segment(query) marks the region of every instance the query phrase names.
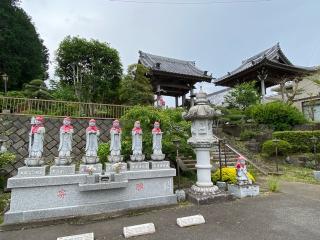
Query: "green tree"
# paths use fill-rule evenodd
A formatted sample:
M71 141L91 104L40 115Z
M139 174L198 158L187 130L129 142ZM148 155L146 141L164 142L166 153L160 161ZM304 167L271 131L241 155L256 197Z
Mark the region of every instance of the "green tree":
M225 101L231 109L232 108L238 108L242 110L246 109L246 108L259 102L260 98L260 96L257 91L255 86L257 82L253 81L251 82L243 83L235 86L225 97Z
M1 0L0 5L0 73L5 73L9 75L8 90L21 90L24 84L29 82L30 80L38 78L43 79L47 78L48 60L48 50L47 50L35 29L34 25L32 24L31 19L25 12L25 11L18 6L17 1L11 0Z
M120 83L122 72L122 67L118 51L112 48L106 43L100 42L96 40L87 40L83 38L67 36L60 44L56 56L57 67L56 72L57 76L59 76L63 86L67 85L72 86L76 97L79 101L88 102L102 102L109 103L118 101L118 88Z
M149 70L141 64L133 64L128 67L128 72L121 81L119 93L120 100L124 103L131 105L152 105L154 101L154 96L149 78L145 77Z
M49 92L48 91L48 87L47 89L46 85L43 80L39 79L35 79L24 85L24 95L29 98L47 99L51 99L52 98Z

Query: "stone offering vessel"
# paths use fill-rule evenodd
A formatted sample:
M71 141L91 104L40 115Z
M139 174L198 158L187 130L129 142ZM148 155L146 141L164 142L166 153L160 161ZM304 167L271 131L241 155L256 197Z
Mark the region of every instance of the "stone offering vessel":
M133 153L134 154L130 155L131 159L131 161L142 161L145 159L145 155L143 154L142 153L142 130L140 125L140 121L136 121L134 124L134 128L132 130L132 149Z
M41 166L44 162L42 157L44 140L45 129L43 125L44 120L42 116L37 116L34 120L34 117L31 122L32 125L31 130L29 134L29 157L25 159L25 164L28 166Z
M71 117L67 117L63 119L63 124L60 128L60 141L58 149L59 153L59 157L55 157L55 164L58 165L66 165L72 162L71 154L72 150L72 144L73 134L74 130L72 125L71 124Z
M162 135L163 133L160 128L160 123L156 121L154 124L154 128L152 130L153 141L153 145L152 150L153 148L153 154L151 154L151 159L154 160L159 161L164 160L165 156L166 155L162 153Z
M122 128L121 130L119 119L118 121L117 119L113 121L113 125L111 129L110 130L110 138L111 142L110 147L110 154L108 157L109 162L114 163L119 162L123 160L123 156L121 154L121 140Z
M101 131L97 128L95 119L91 119L89 122L89 126L86 129L86 144L85 151L86 153L82 160L85 164L94 164L98 162L99 160L98 156L97 155L98 147L98 143L100 132Z

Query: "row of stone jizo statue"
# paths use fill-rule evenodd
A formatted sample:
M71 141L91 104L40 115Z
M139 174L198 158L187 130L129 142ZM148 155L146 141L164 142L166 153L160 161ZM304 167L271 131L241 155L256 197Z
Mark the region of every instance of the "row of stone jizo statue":
M29 135L29 156L25 160L25 164L28 166L39 166L43 165L43 148L45 135L44 118L41 116L37 116L32 122L32 126ZM60 128L60 138L58 150L58 157L55 158L55 165L66 165L72 162L71 152L72 154L72 142L74 129L73 128L70 116L63 119L63 124ZM83 156L82 161L86 164L96 164L99 160L97 154L100 131L96 125L96 121L91 118L89 125L86 129L86 137L85 156ZM108 156L108 160L113 163L119 162L123 160L123 156L121 154L121 136L122 132L119 121L114 119L112 128L110 130L110 155ZM131 161L143 161L145 158L142 147L142 130L139 121L136 121L132 130L132 155L130 155ZM164 160L165 156L162 152L162 136L163 132L161 131L159 122L155 122L152 130L153 140L153 154L151 155L151 159L156 161Z

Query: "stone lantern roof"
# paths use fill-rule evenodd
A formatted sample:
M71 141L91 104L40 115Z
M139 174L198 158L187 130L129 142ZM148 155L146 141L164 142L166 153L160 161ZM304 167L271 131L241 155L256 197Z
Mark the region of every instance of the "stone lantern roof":
M199 92L196 95L195 106L192 106L187 113L184 114L183 117L186 120L205 119L212 119L218 115L215 111L209 104L208 97L207 99L207 95L204 91L203 93L202 87L201 87Z

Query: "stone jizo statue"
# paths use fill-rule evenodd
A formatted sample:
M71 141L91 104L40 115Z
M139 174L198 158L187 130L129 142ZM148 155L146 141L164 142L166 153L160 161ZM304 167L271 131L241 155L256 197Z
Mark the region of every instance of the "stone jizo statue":
M42 157L43 153L44 139L45 129L43 125L44 120L42 116L37 116L35 119L34 116L31 120L31 130L29 133L29 145L28 149L29 153L28 158L25 159L25 164L28 166L41 166L44 162Z
M110 151L111 156L118 156L120 155L121 147L121 139L122 129L121 131L119 120L117 120L117 119L113 121L113 125L111 129L110 130L110 136L111 142L110 149L111 153Z
M63 119L63 124L60 128L60 141L58 149L59 153L59 157L55 159L56 166L57 165L63 165L67 164L71 162L72 142L74 129L72 125L71 124L71 117L67 117Z
M98 145L98 140L100 133L99 129L97 128L95 119L91 119L89 122L89 125L86 130L86 147L85 149L87 158L88 157L97 157Z
M134 128L132 130L132 150L133 154L131 156L131 160L134 161L143 161L145 157L146 156L142 154L142 130L140 125L140 121L136 121L134 124Z
M238 185L241 185L252 184L252 181L250 179L247 174L247 170L246 166L245 159L243 156L239 156L237 159L236 165L237 177Z
M151 159L154 160L162 160L165 158L165 154L162 153L162 135L163 133L160 128L160 123L156 121L154 124L154 128L152 129L153 141L153 145L152 150L153 148L153 154L151 155Z

